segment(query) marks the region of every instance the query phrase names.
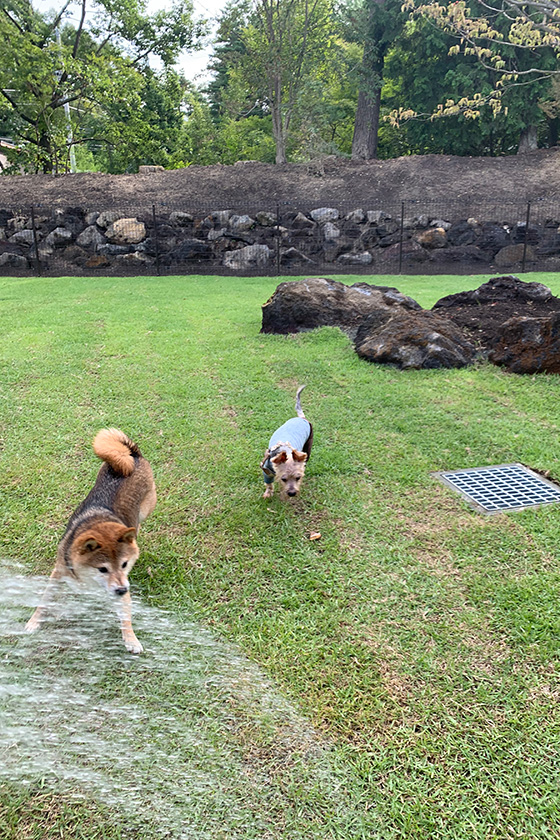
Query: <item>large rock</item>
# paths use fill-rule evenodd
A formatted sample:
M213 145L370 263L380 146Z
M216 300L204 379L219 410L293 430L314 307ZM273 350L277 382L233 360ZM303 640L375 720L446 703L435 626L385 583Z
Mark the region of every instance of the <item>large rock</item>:
M337 263L345 265L356 265L361 266L370 265L373 261L373 257L369 251L363 251L365 252L353 253L344 253L339 255L336 260Z
M432 227L423 231L416 236L417 241L422 247L431 249L444 248L447 244L447 238L445 230L441 227Z
M76 240L76 244L81 247L90 247L95 248L106 243L106 238L95 224L93 224L86 227L79 235Z
M104 211L99 213L96 220L97 225L104 229L108 228L109 226L120 218L121 218L121 213L118 211Z
M197 239L186 239L181 244L164 255L163 262L170 265L193 261L206 261L212 258L212 247L205 242Z
M431 312L423 311L405 311L401 309L386 318L380 317L380 313L376 313L359 327L355 340L355 348L358 355L371 362L395 365L403 369L436 368L459 368L471 364L475 358L475 349L473 344L467 340L460 329L446 319Z
M237 250L224 253L224 266L230 269L240 270L261 267L265 266L269 260L273 252L265 245L253 244Z
M32 230L28 229L22 229L15 232L12 236L10 241L15 244L24 246L33 244L34 240L34 234Z
M466 329L482 350L488 351L499 339L501 329L505 322L516 317L547 317L556 312L560 312L560 299L553 296L551 290L541 283L525 282L512 275L507 275L493 278L476 289L447 296L437 301L433 308L435 312L449 318L461 328Z
M248 231L256 225L255 220L246 214L241 215L232 215L229 220L229 226L232 231L239 232Z
M542 372L553 373L560 373L560 312L556 312L547 317L514 317L504 323L489 354L489 360L497 365L503 366L515 373L529 374Z
M513 266L518 266L522 264L524 256L526 262L534 262L536 258L534 250L530 245L518 244L513 244L502 248L496 255L494 259L495 264L500 268L507 268Z
M551 289L542 283L521 281L518 277L511 275L506 275L492 278L475 289L461 292L443 297L434 304L433 309L450 309L470 305L478 307L482 304L495 304L514 300L518 302L548 302L553 300Z
M262 307L262 332L287 334L323 326L336 326L354 332L366 317L377 310L387 310L390 314L399 308L420 310L418 302L400 293L396 288L357 283L350 287L338 281L322 278L309 278L305 280L280 283L272 296Z
M106 232L107 240L113 244L121 245L136 244L140 243L146 236L146 229L144 223L135 218L120 218L113 222L108 228Z
M70 229L63 227L57 227L46 236L45 243L48 247L55 248L67 247L73 240L73 234Z
M27 270L29 266L27 260L24 256L15 253L5 252L0 255L0 268L9 268L19 270Z
M311 210L310 215L313 220L318 223L331 222L337 220L339 217L339 210L335 208L322 207Z

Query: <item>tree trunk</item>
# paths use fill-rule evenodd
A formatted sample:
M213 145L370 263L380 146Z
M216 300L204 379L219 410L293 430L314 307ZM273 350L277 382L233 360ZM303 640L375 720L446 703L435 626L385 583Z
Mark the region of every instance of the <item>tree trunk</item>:
M372 91L360 90L357 105L351 155L353 160L368 160L377 158L379 121L380 117L381 87L379 83Z
M559 130L560 128L560 117L553 117L548 119L548 141L549 147L553 147L557 146L560 134Z
M286 140L282 118L280 105L274 102L271 109L273 138L275 143L276 151L276 164L283 164L287 162L286 153Z
M537 127L533 125L529 125L524 128L521 133L517 154L524 154L533 151L537 149Z

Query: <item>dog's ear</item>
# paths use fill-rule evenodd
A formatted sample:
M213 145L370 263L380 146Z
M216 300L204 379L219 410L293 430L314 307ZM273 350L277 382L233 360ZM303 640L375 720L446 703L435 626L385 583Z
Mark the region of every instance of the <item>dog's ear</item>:
M80 554L87 554L93 552L99 548L100 544L95 538L90 535L86 533L78 543L77 547Z
M271 459L273 464L279 464L284 463L287 459L287 454L285 451L281 451L278 455Z
M292 454L294 461L303 462L307 461L308 455L306 452L296 450L293 450Z
M122 542L131 543L135 540L136 536L136 529L131 527L125 530L118 539L118 542Z

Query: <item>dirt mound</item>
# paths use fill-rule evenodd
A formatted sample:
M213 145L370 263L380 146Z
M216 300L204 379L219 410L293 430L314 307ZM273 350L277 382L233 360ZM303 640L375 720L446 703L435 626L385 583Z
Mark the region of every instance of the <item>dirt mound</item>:
M492 204L520 203L541 198L555 199L560 193L560 148L537 151L526 155L495 158L456 157L440 155L412 156L382 161L357 162L331 157L314 164L288 164L280 166L249 161L229 166L191 166L184 169L132 175L80 174L62 176L34 175L0 177L0 207L16 208L36 204L63 206L77 205L99 209L129 205L133 207L164 203L193 207L267 206L288 202L300 208L325 205L352 203L356 206L380 206L395 208L403 200L444 208L451 202L460 202L467 213L475 214L481 203Z
M444 315L466 331L480 348L486 349L495 345L501 340L504 324L512 318L538 318L547 317L560 312L560 298L553 296L549 288L541 283L527 283L514 276L509 275L494 278L472 291L463 292L444 297L434 304L433 310L439 314Z

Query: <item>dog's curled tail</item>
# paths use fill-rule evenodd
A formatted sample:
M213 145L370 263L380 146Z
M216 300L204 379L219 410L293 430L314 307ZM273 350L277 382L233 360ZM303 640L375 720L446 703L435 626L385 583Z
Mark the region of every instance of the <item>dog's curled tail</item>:
M133 472L135 464L134 457L140 457L141 455L139 448L125 433L118 429L114 428L107 428L98 432L93 441L93 448L96 455L102 460L107 462L114 471L123 476L128 476Z
M305 418L305 416L301 405L300 396L301 393L306 386L307 385L302 385L297 389L295 407L296 413L298 417Z

